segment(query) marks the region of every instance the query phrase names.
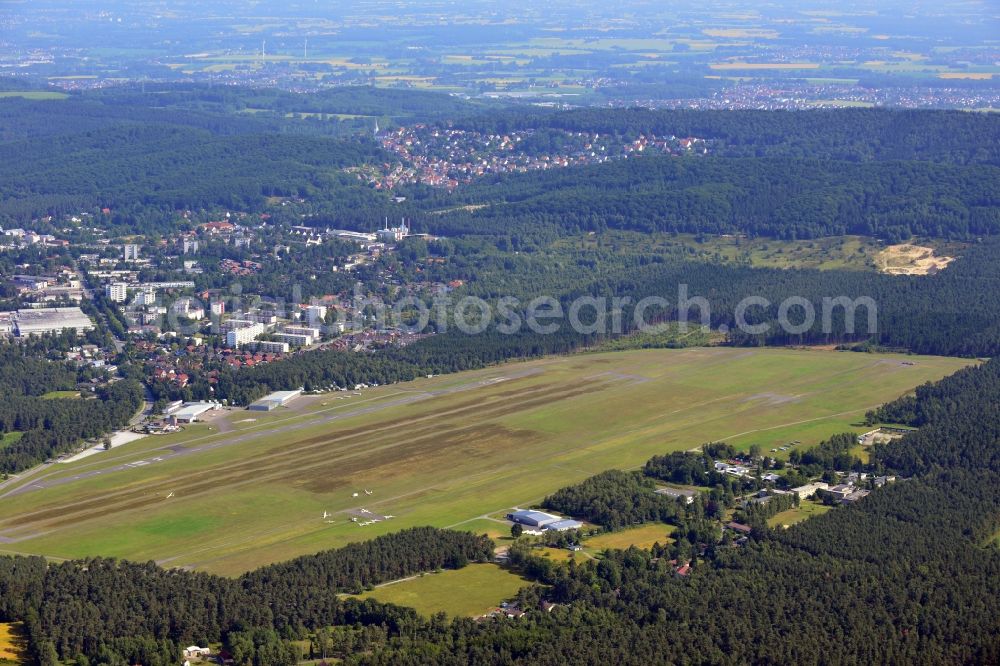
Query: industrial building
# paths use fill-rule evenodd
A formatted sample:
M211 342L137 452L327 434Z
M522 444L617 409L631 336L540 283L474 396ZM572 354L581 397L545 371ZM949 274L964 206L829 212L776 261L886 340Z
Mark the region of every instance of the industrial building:
M377 231L376 236L379 241L385 243L390 243L399 242L409 235L410 231L404 220L400 226L389 228L387 220L384 228Z
M37 291L47 288L49 283L49 279L44 277L39 277L28 275L14 275L12 279L15 285L20 288Z
M581 522L570 519L566 519L556 515L534 510L516 510L506 515L508 520L534 530L560 531L565 531L573 529L579 529L584 526Z
M179 423L192 423L198 420L201 415L211 410L216 406L212 403L200 402L188 403L172 414L171 418L175 420Z
M376 238L375 234L366 233L347 230L334 229L327 232L331 236L360 243L370 242L374 242Z
M286 404L295 398L301 395L303 389L283 391L274 392L251 404L248 409L254 411L271 411Z
M547 525L561 520L561 517L539 511L531 510L516 510L506 515L507 519L515 523L530 527L541 528Z
M61 333L72 329L79 333L92 330L94 325L90 318L78 307L57 307L55 308L23 309L16 312L14 319L14 327L17 336L24 337L49 333Z

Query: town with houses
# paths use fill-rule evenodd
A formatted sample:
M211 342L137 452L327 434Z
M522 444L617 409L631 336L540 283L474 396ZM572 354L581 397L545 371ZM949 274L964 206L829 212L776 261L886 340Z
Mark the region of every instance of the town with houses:
M68 333L90 336L85 343L63 352L67 359L114 371L114 359L123 352L144 364L147 381L167 383L175 389L185 389L191 373L213 367L248 367L273 362L302 351L326 348L359 352L391 345L406 345L425 335L397 330L376 319L367 322L353 301L353 289L360 283L384 286L399 280L380 268L380 259L391 256L398 244L409 238L432 238L412 233L406 221L388 222L372 233L298 226L287 228L267 227L268 215L226 214L222 218L194 224L193 230L153 241L139 237L111 240L91 213L81 213L60 221L49 217L36 223L49 227L61 227L65 235L35 233L16 228L0 230L0 255L35 257L3 278L3 303L0 312L0 335L16 340L57 338ZM317 248L317 270L325 270L337 291L311 294L291 303L278 293L244 293L231 285L260 276L266 265L284 271L282 259L297 248ZM440 292L455 287L457 283L429 282L408 287ZM219 372L207 370L210 384ZM100 331L112 333L101 339Z
M539 133L529 129L497 134L419 124L380 131L376 123L375 136L383 148L399 157L400 162L378 166L355 167L350 169L378 189L390 190L399 185L418 183L451 190L486 176L598 164L644 154L684 155L709 153L709 141L696 137L659 136L642 134L626 140L610 134L561 131L553 133Z

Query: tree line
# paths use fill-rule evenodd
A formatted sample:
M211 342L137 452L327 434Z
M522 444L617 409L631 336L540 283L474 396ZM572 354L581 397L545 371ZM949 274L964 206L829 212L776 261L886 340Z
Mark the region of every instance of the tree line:
M0 433L22 432L18 439L0 448L0 473L16 473L72 450L83 440L100 437L127 424L143 404L143 387L138 381L123 380L98 388L95 394L96 398L86 399L60 398L46 399L29 396L9 396L0 403Z
M525 232L551 227L562 233L623 229L639 231L720 234L736 233L793 240L850 234L873 236L899 243L915 235L965 239L1000 233L997 186L1000 181L1000 167L989 164L956 164L909 160L849 162L813 157L728 158L711 155L680 157L645 156L606 164L485 178L452 193L432 196L425 206L487 206L479 210L459 210L420 219L431 232L447 235Z
M361 543L267 567L234 579L180 570L165 570L150 562L145 564L100 558L54 564L37 557L0 557L0 619L24 621L38 662L44 666L55 665L54 658L92 664L165 666L176 663L182 646L223 641L240 665L293 666L302 655L289 642L331 625L350 627L378 626L389 635L398 635L421 622L413 611L374 602L341 597L341 593L417 573L444 568L460 568L470 562L492 560L493 543L486 537L425 527L408 529Z

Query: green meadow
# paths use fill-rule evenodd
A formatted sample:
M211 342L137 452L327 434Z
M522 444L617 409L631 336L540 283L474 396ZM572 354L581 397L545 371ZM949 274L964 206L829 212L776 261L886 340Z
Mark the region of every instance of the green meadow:
M472 564L458 570L448 570L426 574L380 586L361 595L360 598L373 598L379 601L413 608L426 617L442 611L452 617L474 617L482 615L491 608L512 597L523 587L530 585L529 581L494 564Z

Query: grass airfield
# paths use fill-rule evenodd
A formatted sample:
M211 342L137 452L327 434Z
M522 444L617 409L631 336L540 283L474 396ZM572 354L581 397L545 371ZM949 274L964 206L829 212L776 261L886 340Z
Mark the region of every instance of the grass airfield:
M757 442L764 451L797 438L806 447L831 434L852 429L867 410L971 363L950 358L777 349L694 348L582 354L549 358L365 390L362 395L338 393L306 397L270 414L237 410L173 435L148 437L74 463L48 465L0 488L0 550L65 558L105 555L234 575L264 564L418 525L479 529L507 507L529 505L558 488L606 469L637 467L653 454L693 448L706 441L725 440L743 448ZM394 517L362 527L350 518Z

